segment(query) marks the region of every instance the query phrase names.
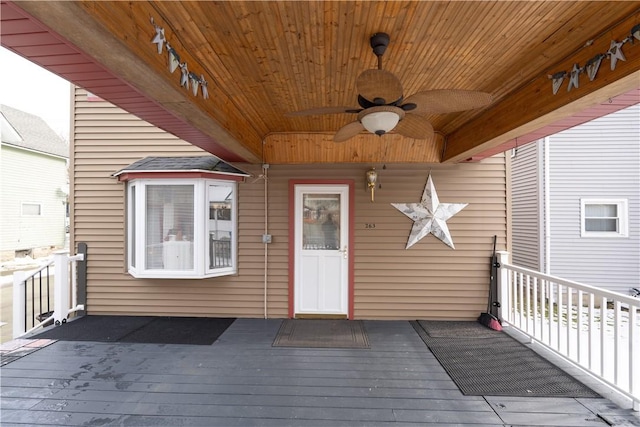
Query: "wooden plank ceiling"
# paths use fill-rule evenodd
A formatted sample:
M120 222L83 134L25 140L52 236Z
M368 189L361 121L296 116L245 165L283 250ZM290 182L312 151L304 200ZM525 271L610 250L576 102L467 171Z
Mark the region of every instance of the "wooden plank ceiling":
M595 55L609 51L612 40L622 41L640 21L640 2L587 2L555 1L533 2L356 2L352 1L330 2L241 2L114 1L46 2L2 2L2 45L20 54L153 123L225 159L280 164L332 162L457 162L488 152L517 137L528 134L620 94L640 87L640 39L623 45L625 58L611 70L609 57L605 58L594 81L581 74L578 87L567 90L568 78L555 96L548 75L584 64ZM427 116L437 132L433 140L418 140L390 134L380 137L364 132L343 143L332 142L333 132L356 118L352 113L290 118L286 112L325 106L357 106L356 78L364 71L378 66L369 44L369 37L376 32L387 32L392 38L382 66L400 79L405 96L429 89L461 89L486 91L494 97L489 107L460 113ZM180 69L170 74L166 47L160 55L151 40L156 32L150 18L165 31L165 37L193 73L206 78L209 100L180 86ZM87 67L93 78L81 74L77 66L57 67L65 55L77 56L95 68ZM61 50L44 52L36 47L56 45Z

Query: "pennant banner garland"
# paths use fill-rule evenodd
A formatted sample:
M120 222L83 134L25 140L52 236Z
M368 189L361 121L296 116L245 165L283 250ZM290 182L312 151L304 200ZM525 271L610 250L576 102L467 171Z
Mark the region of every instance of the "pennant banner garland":
M622 48L626 43L630 43L634 44L634 39L640 40L640 24L637 24L631 29L629 34L626 38L619 42L616 40L612 40L608 52L598 54L587 61L583 68L578 64L574 64L573 68L570 72L564 71L557 72L548 76L552 83L552 89L554 96L558 92L565 78L569 77L568 91L579 87L579 75L585 72L591 82L595 79L603 59L610 58L610 70L615 70L618 61L626 61Z
M548 76L552 83L552 89L554 96L558 92L564 81L568 76L569 82L567 90L568 91L579 87L579 75L586 72L590 82L595 79L601 64L604 59L608 57L610 60L610 67L612 71L615 70L618 61L626 61L622 48L627 43L634 43L634 39L640 40L640 24L636 24L630 31L629 35L621 41L612 40L608 52L597 54L593 58L589 59L583 67L578 64L574 64L573 68L570 72L564 71L557 72ZM180 63L180 56L166 39L164 28L156 25L153 17L149 18L154 28L154 33L152 37L151 43L156 44L158 54L162 54L165 44L168 56L168 65L170 73L174 73L179 66L181 70L180 85L186 89L189 89L189 85L194 96L201 92L203 98L208 100L207 82L202 74L198 77L197 73L189 72L186 62Z
M150 43L156 44L158 54L162 54L163 48L165 45L168 57L168 69L172 75L179 67L181 71L180 76L180 85L188 90L191 86L191 91L194 96L198 95L200 88L203 99L208 99L209 97L206 81L202 73L199 77L196 73L188 71L187 62L181 62L180 56L165 38L165 29L155 24L154 18L150 17L151 23L154 27L155 32Z

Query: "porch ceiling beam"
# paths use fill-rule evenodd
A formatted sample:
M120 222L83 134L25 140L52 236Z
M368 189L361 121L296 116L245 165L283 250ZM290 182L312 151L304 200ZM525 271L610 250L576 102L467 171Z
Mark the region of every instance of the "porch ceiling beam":
M640 43L636 39L634 44L626 43L622 49L627 61L617 61L615 70L611 70L609 58L604 59L595 79L591 82L585 73L580 75L579 86L568 91L568 76L557 94L553 94L551 81L548 76L560 71L570 71L575 63L584 66L587 61L596 55L609 51L611 41L615 40L619 42L628 36L632 27L640 22L640 10L632 16L592 40L585 40L585 45L550 69L544 70L534 79L456 131L448 135L442 159L442 163L452 163L462 161L514 138L524 135L630 90L640 87Z
M382 138L376 135L362 133L357 135L345 142L337 143L333 141L334 133L318 133L273 133L266 136L264 144L264 156L265 162L275 164L347 163L439 163L443 145L443 139L438 133L432 140L419 140L403 137L397 134L387 134Z
M165 27L167 38L181 55L181 60L194 65L193 72L198 61L177 41L170 37L170 29L148 2L110 2L106 5L99 2L52 1L34 2L30 1L14 1L15 4L50 28L55 28L56 33L99 63L105 68L147 97L186 123L190 124L212 138L219 145L250 162L260 162L261 137L212 78L207 79L210 99L206 100L199 96L193 96L190 91L179 85L179 70L172 74L168 71L166 50L162 55L157 55L156 46L150 42L153 30L149 17L154 15L157 24ZM152 123L157 126L163 128L163 123Z

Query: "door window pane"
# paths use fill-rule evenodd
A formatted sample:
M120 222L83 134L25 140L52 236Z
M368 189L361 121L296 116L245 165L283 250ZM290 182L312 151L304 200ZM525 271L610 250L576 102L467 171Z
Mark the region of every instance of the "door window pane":
M340 194L303 194L303 250L335 250L341 247L339 226L340 224Z

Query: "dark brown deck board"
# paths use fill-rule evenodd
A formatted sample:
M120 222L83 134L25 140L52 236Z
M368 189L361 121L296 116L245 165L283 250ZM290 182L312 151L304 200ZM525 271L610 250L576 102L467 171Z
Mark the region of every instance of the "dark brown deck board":
M212 346L80 342L57 342L2 367L2 425L112 425L295 426L383 426L452 425L474 427L513 425L606 425L596 414L607 408L612 416L633 419L629 411L614 409L606 399L558 399L463 396L407 321L365 321L371 349L340 349L272 348L271 344L280 325L280 320L238 319Z

